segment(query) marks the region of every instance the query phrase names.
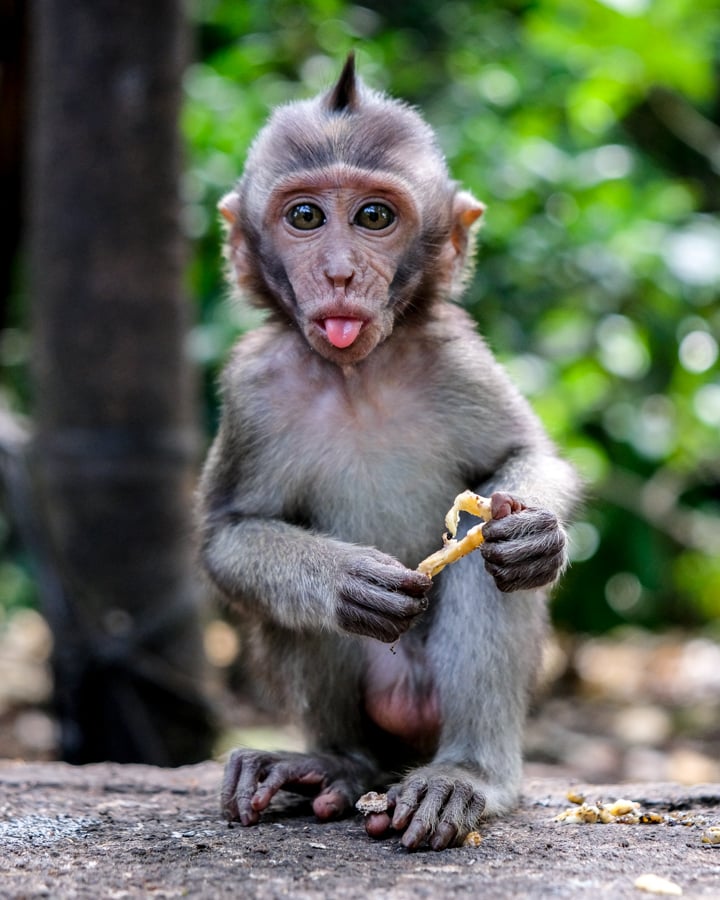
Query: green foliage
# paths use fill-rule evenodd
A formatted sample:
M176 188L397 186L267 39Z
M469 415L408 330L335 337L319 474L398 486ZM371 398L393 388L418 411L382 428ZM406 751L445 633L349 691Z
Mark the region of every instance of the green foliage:
M588 500L572 533L575 562L555 603L556 619L578 629L602 630L624 621L652 624L705 622L720 615L720 370L718 364L720 249L717 67L720 25L713 0L543 0L502 4L471 2L401 4L399 0L355 6L343 0L246 0L208 0L194 4L199 59L187 73L184 127L190 151L185 187L187 229L197 248L190 279L200 308L193 346L207 373L210 410L214 375L230 344L249 323L246 310L228 303L220 275L217 200L239 174L249 143L274 104L308 95L329 84L349 49L355 49L364 79L420 106L439 135L455 176L489 204L475 278L465 302L555 438L588 480Z

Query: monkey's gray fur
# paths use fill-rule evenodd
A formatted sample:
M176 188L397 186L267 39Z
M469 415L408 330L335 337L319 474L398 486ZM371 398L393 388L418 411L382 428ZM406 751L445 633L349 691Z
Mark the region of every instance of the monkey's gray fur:
M277 109L251 149L243 178L223 202L232 278L253 301L271 310L267 323L238 341L222 377L222 422L205 467L200 492L202 556L207 572L244 621L253 674L272 700L303 723L309 752L297 755L236 751L226 769L222 800L227 816L252 825L280 787L314 795L314 811L324 819L350 811L359 794L390 781L390 812L368 819L368 833L377 836L394 827L410 849L426 841L437 850L461 840L483 815L501 813L513 804L520 784L522 734L528 699L539 664L546 623L546 594L566 563L564 525L578 497L578 482L465 313L448 300L463 283L482 206L451 180L432 132L415 111L362 85L350 59L336 86L323 96ZM484 547L429 580L412 570L439 545L444 514L458 493L468 488L492 498L497 517L485 526ZM349 347L334 336L332 319L360 334ZM379 210L390 223L383 233L360 226ZM296 232L289 222L301 211L313 231ZM347 194L349 215L332 216Z

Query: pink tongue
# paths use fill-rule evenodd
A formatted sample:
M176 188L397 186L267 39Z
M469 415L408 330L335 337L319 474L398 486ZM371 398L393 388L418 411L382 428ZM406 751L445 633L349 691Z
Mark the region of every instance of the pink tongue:
M334 346L341 349L348 347L355 341L362 327L363 323L361 319L347 318L328 318L323 321L323 325L329 342Z

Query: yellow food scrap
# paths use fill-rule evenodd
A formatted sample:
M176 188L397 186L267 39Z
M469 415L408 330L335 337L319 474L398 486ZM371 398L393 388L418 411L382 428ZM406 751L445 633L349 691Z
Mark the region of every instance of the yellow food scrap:
M601 811L598 806L582 803L581 805L567 809L562 813L555 817L555 821L561 822L563 824L595 824L601 820Z
M611 803L588 804L581 795L570 791L566 797L572 802L576 803L580 801L579 805L567 809L555 817L554 821L564 824L667 824L667 818L659 814L650 812L641 812L639 803L624 799L619 799Z
M711 826L702 834L702 843L717 845L720 844L720 826Z
M479 847L482 841L482 836L479 832L475 831L470 831L463 841L463 847Z
M567 792L566 797L567 800L572 803L578 805L585 803L585 796L576 791L572 789Z
M639 820L640 824L663 824L667 822L666 817L657 813L645 812L639 815Z
M681 896L683 893L682 887L674 882L653 874L644 874L635 879L634 886L637 890L655 894L666 895Z
M445 523L448 533L443 536L443 548L430 555L418 565L416 570L432 578L448 565L465 556L480 546L484 540L482 532L483 525L492 518L491 501L468 490L457 496L445 519ZM463 538L457 541L456 536L460 512L466 512L482 519L483 522L471 528Z
M623 799L619 799L608 805L604 805L604 808L613 816L624 816L633 813L641 807L639 803Z

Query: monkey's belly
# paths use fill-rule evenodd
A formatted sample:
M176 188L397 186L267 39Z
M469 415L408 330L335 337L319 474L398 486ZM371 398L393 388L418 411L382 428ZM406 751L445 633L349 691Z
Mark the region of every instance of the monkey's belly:
M385 731L420 749L436 743L439 735L441 719L438 695L431 678L419 657L417 649L401 639L392 646L371 640L365 644L366 667L363 688L365 712L375 724Z

